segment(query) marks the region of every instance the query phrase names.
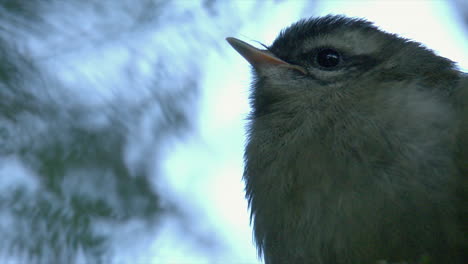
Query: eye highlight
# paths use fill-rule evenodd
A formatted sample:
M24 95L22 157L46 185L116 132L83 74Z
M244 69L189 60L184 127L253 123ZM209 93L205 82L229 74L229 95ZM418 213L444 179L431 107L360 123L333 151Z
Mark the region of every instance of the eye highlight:
M316 62L319 66L330 70L339 65L342 59L341 54L337 51L333 49L329 48L325 48L318 51L315 56L315 60Z

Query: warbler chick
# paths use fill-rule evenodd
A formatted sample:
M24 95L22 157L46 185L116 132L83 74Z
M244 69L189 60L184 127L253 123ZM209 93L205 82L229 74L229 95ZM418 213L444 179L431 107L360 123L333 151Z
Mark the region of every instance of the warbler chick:
M232 37L227 41L252 64L254 79L251 92L251 112L245 156L244 178L258 250L267 264L300 263L327 264L360 264L385 262L426 263L467 263L467 209L466 196L468 172L468 76L457 69L452 61L437 55L420 44L380 30L369 21L341 16L328 16L299 21L280 33L276 40L264 51Z

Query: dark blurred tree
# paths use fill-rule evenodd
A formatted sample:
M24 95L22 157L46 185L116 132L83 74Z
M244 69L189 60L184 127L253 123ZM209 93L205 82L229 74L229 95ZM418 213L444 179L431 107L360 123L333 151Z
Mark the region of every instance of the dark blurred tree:
M116 1L0 0L0 223L0 263L107 263L119 260L112 239L128 224L136 221L149 232L156 231L162 218L169 215L180 222L179 226L187 231L187 239L205 242L201 245L209 246L217 243L191 230L189 223L194 219L188 219L182 205L156 188L159 177L159 159L174 140L180 140L192 130L196 112L200 70L205 49L216 48L228 31L230 35L240 23L239 14L230 13L231 17L221 17L230 4L213 1L204 1L194 5L188 1L128 0ZM115 72L106 72L101 63L115 51L125 57ZM91 65L92 73L83 73L83 62ZM139 237L128 236L128 240L138 242ZM62 76L71 76L71 81Z

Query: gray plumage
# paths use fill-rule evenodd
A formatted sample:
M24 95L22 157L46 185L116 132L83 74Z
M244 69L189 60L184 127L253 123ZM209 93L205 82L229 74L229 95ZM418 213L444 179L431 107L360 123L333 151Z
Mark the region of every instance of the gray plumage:
M255 239L260 253L268 264L292 263L337 264L375 263L379 261L417 263L467 263L467 211L466 196L468 172L468 76L457 70L453 62L435 54L418 43L381 31L368 21L338 16L326 17L299 21L283 31L267 50L258 50L232 38L227 40L254 66L254 79L251 98L252 111L248 130L248 140L245 151L245 172L246 194L250 205Z

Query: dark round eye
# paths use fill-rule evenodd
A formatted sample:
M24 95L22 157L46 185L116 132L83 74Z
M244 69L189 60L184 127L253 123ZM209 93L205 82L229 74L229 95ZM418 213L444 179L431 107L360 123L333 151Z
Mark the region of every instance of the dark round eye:
M341 57L339 53L335 50L333 49L327 48L319 51L316 55L316 60L319 66L326 68L332 68L336 66L340 63Z

